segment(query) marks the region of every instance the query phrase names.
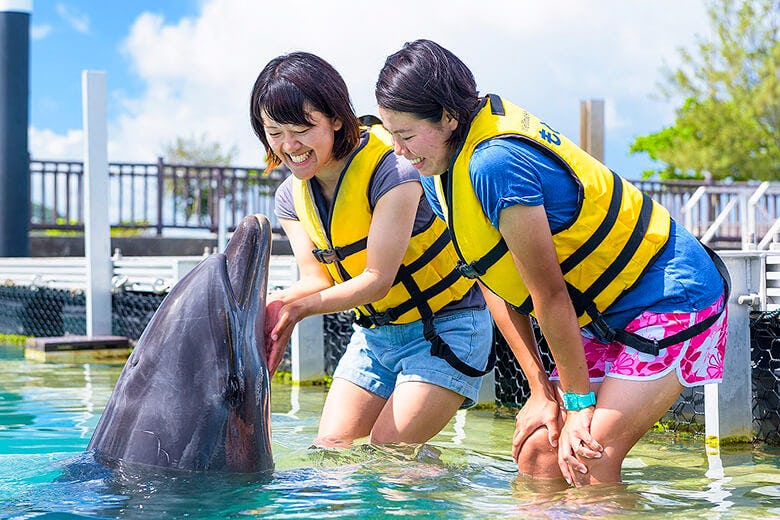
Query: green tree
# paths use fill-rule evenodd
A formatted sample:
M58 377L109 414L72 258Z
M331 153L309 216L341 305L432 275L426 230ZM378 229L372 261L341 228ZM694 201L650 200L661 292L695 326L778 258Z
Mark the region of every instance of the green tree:
M198 219L200 225L211 225L209 210L209 200L215 205L217 184L214 172L215 168L230 166L238 152L236 146L226 149L219 143L208 141L204 134L198 138L192 137L187 138L177 137L175 141L165 146L164 157L167 168L165 185L174 198L176 208L182 211L187 222L194 217Z
M681 66L673 70L666 70L660 92L667 99L684 99L682 106L676 110L676 123L653 134L637 137L629 150L633 153L645 152L653 159L665 163L665 168L643 172L645 178L658 174L662 179L679 178L747 179L780 180L780 0L712 0L707 9L711 31L711 38L698 38L694 53L680 48Z
M198 138L192 137L187 138L177 137L175 141L165 146L164 156L167 162L173 164L195 165L228 166L231 164L238 152L235 146L225 150L219 142L209 142L204 134Z

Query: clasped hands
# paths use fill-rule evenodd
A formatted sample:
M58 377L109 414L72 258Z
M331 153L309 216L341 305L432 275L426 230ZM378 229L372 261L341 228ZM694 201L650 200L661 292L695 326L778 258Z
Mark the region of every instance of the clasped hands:
M604 448L589 433L595 407L588 407L578 411L565 411L559 401L550 395L532 394L516 416L516 426L512 444L513 459L517 462L524 444L530 435L539 428L546 428L548 441L553 448L557 448L558 465L564 478L569 484L576 483L575 472L583 474L588 473L587 460L601 458Z

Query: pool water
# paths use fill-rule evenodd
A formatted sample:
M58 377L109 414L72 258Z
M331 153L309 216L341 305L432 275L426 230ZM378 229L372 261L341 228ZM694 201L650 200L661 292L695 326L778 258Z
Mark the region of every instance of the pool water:
M242 476L153 471L122 466L112 471L95 463L84 451L121 370L121 366L41 364L24 360L22 348L0 346L0 518L264 518L273 519L324 518L382 518L389 517L462 519L481 518L602 518L633 516L644 518L780 518L780 449L746 447L722 450L725 479L706 479L707 461L701 439L677 439L665 434L648 434L632 451L624 464L622 485L564 489L542 486L519 479L510 456L511 420L494 418L491 411L460 412L432 442L417 448L358 446L348 450L310 450L325 394L323 387L295 387L275 385L272 390L274 473L263 481Z

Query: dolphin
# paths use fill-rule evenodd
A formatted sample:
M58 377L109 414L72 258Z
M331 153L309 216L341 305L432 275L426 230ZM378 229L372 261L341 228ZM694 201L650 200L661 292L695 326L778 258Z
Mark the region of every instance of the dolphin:
M98 461L107 465L127 463L182 470L236 473L273 472L270 418L270 388L263 329L271 237L270 223L264 215L253 215L242 219L224 252L208 256L176 284L162 302L143 332L122 371L87 448Z

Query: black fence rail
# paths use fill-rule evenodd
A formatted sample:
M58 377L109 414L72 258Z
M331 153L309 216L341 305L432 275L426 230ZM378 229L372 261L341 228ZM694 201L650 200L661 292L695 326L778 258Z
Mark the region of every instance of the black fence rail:
M165 230L192 230L217 233L220 223L219 201L224 198L224 216L226 229L231 232L246 214L262 213L268 216L275 231L281 231L273 212L275 190L288 174L284 169L278 169L266 174L262 168L171 164L159 159L156 163L109 163L110 225L115 228L132 229L162 235ZM84 230L84 170L82 162L64 161L30 160L31 199L30 228L34 230Z
M262 213L268 216L275 231L282 232L273 212L275 190L289 173L286 169L278 169L266 174L262 167L246 167L170 164L160 159L154 163L109 163L110 225L115 228L124 228L161 235L166 231L183 230L217 233L220 222L219 200L224 199L226 230L231 232L245 214ZM670 210L673 217L700 237L725 210L727 214L710 243L719 248L740 247L745 230L745 214L752 212L755 218L755 232L760 236L768 231L780 212L780 184L776 183L750 208L727 210L736 198L742 196L745 206L748 198L760 185L756 183L711 184L694 181L631 181L638 187ZM83 215L84 171L82 162L64 161L30 160L31 189L31 230L83 230ZM711 190L688 209L686 215L685 206L702 186Z

